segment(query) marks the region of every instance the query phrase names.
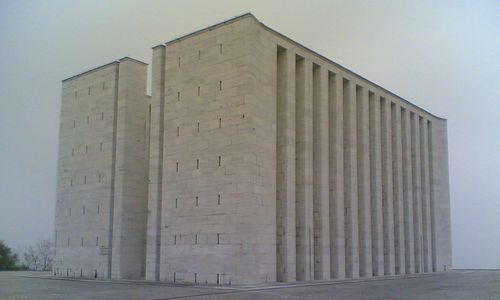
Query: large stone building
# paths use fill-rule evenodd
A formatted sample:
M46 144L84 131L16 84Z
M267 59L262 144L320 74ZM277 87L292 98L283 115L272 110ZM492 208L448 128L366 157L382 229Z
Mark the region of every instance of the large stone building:
M153 47L151 98L146 95L147 65L129 57L63 80L55 238L55 273L60 276L145 279L162 281L225 284L361 277L445 271L451 269L450 217L446 120L439 118L262 24L252 14L246 14Z

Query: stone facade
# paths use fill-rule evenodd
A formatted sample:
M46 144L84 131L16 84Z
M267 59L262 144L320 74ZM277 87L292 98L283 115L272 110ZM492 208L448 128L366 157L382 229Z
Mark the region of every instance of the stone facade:
M146 95L146 65L128 57L63 81L56 223L56 274L62 276L137 278L160 281L220 284L247 284L265 282L360 277L445 271L451 269L450 220L446 120L439 118L263 25L250 13L153 47L151 98Z

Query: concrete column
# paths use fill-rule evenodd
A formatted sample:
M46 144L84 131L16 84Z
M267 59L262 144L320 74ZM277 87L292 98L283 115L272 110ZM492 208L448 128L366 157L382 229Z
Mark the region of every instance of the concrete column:
M369 126L369 112L368 89L360 86L356 86L357 134L357 180L358 202L359 248L360 277L366 277L372 276L371 229L370 184L370 161Z
M330 264L329 203L329 172L328 154L329 156L328 131L328 71L324 68L313 64L313 160L314 216L314 279L330 279Z
M380 98L381 124L381 142L382 172L382 191L383 213L383 229L384 251L384 275L395 275L395 270L394 225L393 187L392 140L391 115L391 103L385 98Z
M427 120L421 117L419 118L420 140L421 173L422 201L422 212L423 234L423 248L424 272L432 272L432 245L431 236L430 193L429 168L428 138L427 125Z
M369 153L370 161L370 183L371 229L372 261L372 267L373 275L377 276L384 275L384 247L383 214L382 191L382 178L381 133L380 94L369 93L369 141L370 149Z
M403 161L402 165L403 177L403 195L404 217L405 251L405 257L406 273L411 274L415 272L414 240L413 203L412 175L411 154L411 130L410 113L407 109L401 108L402 155Z
M346 253L345 257L346 263L346 277L353 278L359 277L359 259L358 202L357 179L357 132L356 128L357 124L356 119L356 86L354 82L344 79L343 82L343 96L344 146L344 198L345 220L345 239Z
M421 187L420 142L420 136L418 120L418 116L414 112L410 113L411 131L411 164L412 168L413 204L414 231L415 267L415 272L420 274L423 270L422 243L423 243L422 230L422 210Z
M329 138L330 142L329 155L330 206L330 228L331 260L331 277L336 278L345 278L345 242L344 213L344 160L343 155L344 151L343 140L344 142L343 131L343 79L341 75L337 74L329 73L328 83L329 113Z
M295 55L288 50L284 49L278 49L277 92L277 192L277 271L278 281L289 282L296 280L296 266L295 205L295 196L296 180L295 175L296 165L295 148L296 144L295 135L295 111L296 107L295 102Z
M296 68L296 116L297 120L296 129L297 158L296 173L296 205L297 239L297 280L312 280L314 275L313 228L313 177L312 170L313 166L312 161L313 145L312 141L313 135L312 128L312 67L311 62L302 58L298 58Z
M151 112L150 129L149 177L148 200L148 209L146 245L146 272L145 276L146 280L159 280L160 270L160 247L161 225L161 201L162 197L163 159L163 118L164 96L165 72L165 47L162 45L153 48Z
M403 188L402 161L402 150L401 127L401 119L400 106L394 103L390 103L391 111L392 147L392 166L393 184L392 182L393 190L394 227L395 249L395 274L406 274L405 263L405 245L404 222Z

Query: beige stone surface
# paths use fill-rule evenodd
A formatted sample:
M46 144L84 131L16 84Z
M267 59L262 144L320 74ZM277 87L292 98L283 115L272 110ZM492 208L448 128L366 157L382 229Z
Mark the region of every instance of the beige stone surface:
M103 277L214 284L249 284L266 282L350 278L451 270L451 254L446 120L439 118L267 27L250 14L241 16L168 42L153 48L151 97L146 96L146 65L129 57L63 80L56 217L56 272L61 276Z

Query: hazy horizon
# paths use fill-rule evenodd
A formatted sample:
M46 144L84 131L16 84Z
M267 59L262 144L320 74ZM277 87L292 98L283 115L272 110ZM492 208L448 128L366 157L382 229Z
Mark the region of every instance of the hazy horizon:
M500 112L500 2L496 1L370 1L289 1L97 1L3 1L0 6L0 239L15 249L35 243L37 238L53 237L61 88L61 80L126 56L151 63L151 47L183 35L248 12L268 26L360 75L438 116L448 119L453 264L455 268L500 268Z

